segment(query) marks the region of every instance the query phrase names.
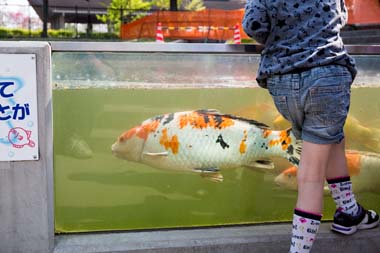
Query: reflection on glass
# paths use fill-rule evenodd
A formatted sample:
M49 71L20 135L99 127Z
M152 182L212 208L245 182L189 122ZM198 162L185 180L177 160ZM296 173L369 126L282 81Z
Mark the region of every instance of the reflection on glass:
M252 87L259 57L243 55L129 54L95 53L53 53L53 73L55 88L53 92L54 114L54 151L56 232L69 232L145 229L290 221L296 198L295 186L292 181L296 172L291 169L292 165L282 158L273 159L275 166L273 170L266 170L241 167L223 170L223 183L200 177L199 174L162 170L146 165L119 159L112 155L111 146L123 132L156 115L198 109L216 109L221 112L256 120L278 130L286 129L289 125L278 114L266 90ZM363 205L376 209L380 209L380 147L380 103L378 99L380 95L380 81L368 62L380 61L374 57L358 57L361 75L356 80L370 85L352 89L352 103L346 127L350 171L357 198ZM331 198L326 195L324 219L331 219L335 206Z

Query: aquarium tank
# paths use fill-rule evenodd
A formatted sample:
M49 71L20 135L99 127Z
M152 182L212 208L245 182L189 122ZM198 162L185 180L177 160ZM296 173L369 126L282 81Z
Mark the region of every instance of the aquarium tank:
M147 119L168 113L206 109L254 120L261 122L276 130L286 130L290 124L280 117L267 91L257 86L255 79L259 61L259 52L237 52L230 50L215 52L204 50L188 52L179 50L163 51L158 50L144 51L104 49L74 49L52 50L54 143L55 228L57 233L181 228L246 224L259 224L291 221L296 199L295 175L286 172L292 165L284 158L273 158L274 168L239 167L221 170L223 181L210 180L193 171L175 171L160 169L141 163L120 159L112 154L111 146L122 133L139 125ZM351 90L351 107L345 130L346 134L347 154L354 191L359 202L369 208L380 209L380 74L378 70L380 56L354 54L360 71ZM323 220L331 220L335 209L334 202L326 191Z

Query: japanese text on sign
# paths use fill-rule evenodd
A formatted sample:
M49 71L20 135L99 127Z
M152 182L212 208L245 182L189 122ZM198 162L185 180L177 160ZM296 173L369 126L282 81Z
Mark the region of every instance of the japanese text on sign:
M3 60L0 64L0 149L7 152L0 152L0 161L38 160L38 145L37 98L36 75L36 66L35 55L29 54L0 54Z

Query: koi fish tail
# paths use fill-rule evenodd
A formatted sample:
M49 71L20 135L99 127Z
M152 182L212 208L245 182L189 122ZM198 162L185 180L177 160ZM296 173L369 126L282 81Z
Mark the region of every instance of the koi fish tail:
M290 142L285 151L286 152L285 156L290 163L297 167L299 166L300 159L302 148L302 140L297 140L290 128L286 130L287 138Z

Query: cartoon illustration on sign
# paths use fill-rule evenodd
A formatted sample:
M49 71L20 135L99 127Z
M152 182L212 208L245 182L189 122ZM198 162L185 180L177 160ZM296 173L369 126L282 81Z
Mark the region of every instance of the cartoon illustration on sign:
M12 146L16 148L22 148L26 145L33 147L35 146L35 143L30 139L31 135L32 132L24 129L20 127L16 127L11 129L8 134L8 139Z

